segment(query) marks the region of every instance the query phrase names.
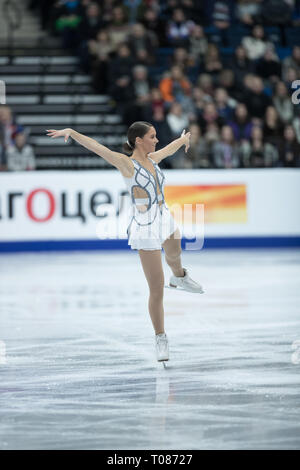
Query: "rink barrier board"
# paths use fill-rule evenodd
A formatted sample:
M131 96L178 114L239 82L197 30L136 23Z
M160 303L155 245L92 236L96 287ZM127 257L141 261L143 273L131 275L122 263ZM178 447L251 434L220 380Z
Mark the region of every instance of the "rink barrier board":
M113 171L85 171L84 175L80 172L71 171L19 172L0 173L0 251L98 250L129 249L126 233L131 207L131 201L123 179L119 172ZM300 191L300 169L278 169L227 170L165 170L166 182L165 197L175 220L182 229L182 238L188 242L193 243L188 234L193 233L202 241L204 236L204 248L265 247L300 246L300 213L299 209ZM187 221L182 219L184 204L192 209L193 226ZM110 225L110 220L116 221L118 229L114 231L114 224ZM202 244L194 247L200 251ZM111 208L115 212L111 218ZM193 246L187 246L191 251Z
M130 250L127 240L122 240L54 240L30 241L0 242L0 253L32 252L65 251L122 250ZM202 249L247 248L291 248L300 247L300 236L290 237L283 237L228 237L224 238L218 237L212 237L206 238ZM186 243L192 243L192 240L183 238L181 244L184 251ZM200 250L185 250L188 251L202 251Z

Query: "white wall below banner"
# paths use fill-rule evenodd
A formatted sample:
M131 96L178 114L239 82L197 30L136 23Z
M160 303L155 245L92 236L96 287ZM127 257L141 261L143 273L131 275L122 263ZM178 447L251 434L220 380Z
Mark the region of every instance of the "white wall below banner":
M128 225L128 212L130 201L122 175L115 169L105 171L101 170L87 171L59 171L0 173L0 250L5 251L14 244L35 243L42 249L44 242L83 242L82 250L85 242L99 240L99 224L105 224L108 235L110 230L107 217L102 217L111 209L116 215L119 230L118 235L119 241L123 240L122 248L127 246L126 230ZM164 170L166 181L166 201L172 211L168 195L173 194L172 201L182 205L188 200L195 204L204 204L204 214L208 214L208 221L205 221L204 234L206 240L215 239L266 238L270 239L278 237L297 240L296 245L300 243L300 169L203 170ZM228 220L218 218L223 211L228 214ZM235 194L231 189L239 188L240 194ZM223 186L227 192L226 198L223 197ZM239 214L232 222L232 214ZM107 236L114 241L116 236ZM206 200L201 200L203 193Z

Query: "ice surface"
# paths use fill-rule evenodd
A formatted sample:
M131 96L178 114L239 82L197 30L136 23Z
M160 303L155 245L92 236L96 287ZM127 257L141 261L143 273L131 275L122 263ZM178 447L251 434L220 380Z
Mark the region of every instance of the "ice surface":
M148 312L148 288L137 252L113 252L14 254L0 256L0 449L300 449L300 250L294 250L224 250L198 252L183 252L182 259L192 278L203 284L206 293L202 295L164 289L165 324L170 343L170 358L166 370L155 358L154 335ZM166 283L171 272L164 260Z

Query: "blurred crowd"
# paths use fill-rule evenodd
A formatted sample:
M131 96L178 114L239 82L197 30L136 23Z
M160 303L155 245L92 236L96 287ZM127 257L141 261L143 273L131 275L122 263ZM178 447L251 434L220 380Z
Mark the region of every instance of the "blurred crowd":
M82 70L91 75L94 89L98 93L111 95L127 126L138 119L150 122L156 127L160 148L179 136L184 128L192 133L190 149L186 155L182 148L173 156L162 161L164 168L238 168L261 167L300 167L300 94L292 102L293 83L300 78L300 0L240 0L236 1L192 0L29 0L29 7L39 14L42 28L61 38L63 46L79 56Z

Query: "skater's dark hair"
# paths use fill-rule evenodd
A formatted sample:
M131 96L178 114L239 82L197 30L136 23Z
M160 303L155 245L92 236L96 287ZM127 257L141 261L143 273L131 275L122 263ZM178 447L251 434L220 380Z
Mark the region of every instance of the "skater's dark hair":
M131 154L133 151L135 147L135 143L136 137L138 137L143 138L144 136L149 130L149 129L154 126L150 123L143 121L137 121L132 124L129 128L127 134L127 142L123 144L123 151L127 153L127 154Z

